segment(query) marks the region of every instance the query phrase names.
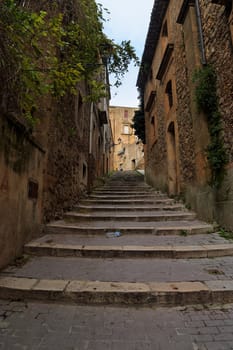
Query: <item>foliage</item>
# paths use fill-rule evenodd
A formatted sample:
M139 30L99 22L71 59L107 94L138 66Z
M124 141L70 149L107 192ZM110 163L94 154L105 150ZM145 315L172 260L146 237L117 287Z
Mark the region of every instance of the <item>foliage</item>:
M48 94L57 98L61 97L68 93L77 94L77 82L86 81L90 89L88 99L94 101L105 95L108 91L103 76L106 64L109 68L109 72L115 74L115 85L119 87L121 78L126 73L131 60L138 62L135 52L129 41L124 41L120 44L116 44L103 33L104 9L93 0L82 0L72 3L72 7L67 1L67 8L62 9L56 0L50 2L45 9L45 2L41 3L40 10L32 10L29 5L26 9L20 0L1 0L0 5L0 33L1 37L0 50L0 75L4 85L4 91L0 93L2 108L8 110L15 104L28 120L34 121L34 113L37 109L40 97Z
M212 172L211 185L217 188L219 187L223 179L225 171L225 166L228 161L227 153L224 145L224 141L222 133L221 120L221 115L219 111L219 103L217 93L217 78L214 69L211 65L207 65L200 69L195 72L193 79L196 84L196 100L198 108L203 111L206 115L208 120L208 127L210 135L211 142L207 148L207 152L209 164Z
M140 97L139 95L140 101L139 110L135 111L135 114L134 114L132 127L135 129L135 133L138 137L143 143L144 144L146 144L145 125L144 105L143 99L143 95L140 91Z
M233 240L233 232L227 231L223 228L220 228L219 232L218 232L220 236L228 240Z
M188 232L185 230L181 230L180 232L180 236L188 236Z

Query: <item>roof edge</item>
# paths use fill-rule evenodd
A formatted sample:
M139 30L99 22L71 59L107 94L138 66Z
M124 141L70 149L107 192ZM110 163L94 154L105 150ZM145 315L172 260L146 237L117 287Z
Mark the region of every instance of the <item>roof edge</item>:
M170 0L155 0L154 3L153 9L152 9L150 22L148 30L141 62L140 69L138 75L136 86L140 88L144 86L148 73L147 69L151 65L154 55L155 50L157 45L161 29L162 24L167 8L169 4Z

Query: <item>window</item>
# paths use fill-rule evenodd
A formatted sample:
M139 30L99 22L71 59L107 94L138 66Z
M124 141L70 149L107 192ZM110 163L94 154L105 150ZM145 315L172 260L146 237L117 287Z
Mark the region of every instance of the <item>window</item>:
M83 164L83 179L85 179L87 174L87 168L85 164Z
M130 129L129 125L124 125L123 128L123 134L130 134Z
M164 37L168 37L168 30L167 21L165 21L165 22L162 29L162 36Z
M128 121L128 110L124 110L124 120L127 121Z
M170 80L167 84L165 92L166 92L168 99L169 107L171 108L173 105L173 100L172 85L172 81Z
M37 181L30 179L28 181L28 198L31 199L37 199L38 197L38 190L39 186Z
M84 104L83 99L81 93L82 92L79 92L75 100L75 122L78 132L79 130L79 132L81 136L83 132L84 122Z
M154 116L152 116L150 120L151 126L151 134L153 138L154 142L157 138L157 128L156 117Z

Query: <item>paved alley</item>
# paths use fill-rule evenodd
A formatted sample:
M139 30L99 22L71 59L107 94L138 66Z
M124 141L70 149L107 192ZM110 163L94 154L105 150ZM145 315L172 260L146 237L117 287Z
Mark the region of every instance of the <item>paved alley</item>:
M116 172L102 188L97 188L72 211L66 214L63 220L50 223L45 228L44 236L26 244L24 257L0 273L0 349L8 350L19 349L65 349L112 350L116 349L191 350L210 350L233 349L233 250L233 243L222 238L210 224L198 220L195 213L188 211L181 202L169 198L144 183L144 177L136 172Z

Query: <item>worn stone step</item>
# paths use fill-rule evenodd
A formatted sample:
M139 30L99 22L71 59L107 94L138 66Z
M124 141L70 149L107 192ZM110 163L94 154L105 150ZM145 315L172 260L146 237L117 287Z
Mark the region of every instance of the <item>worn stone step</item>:
M64 219L75 222L77 221L80 222L86 221L90 222L97 221L112 221L117 220L118 222L127 221L136 222L167 221L171 220L175 221L184 220L194 220L197 214L183 211L166 211L158 212L160 211L154 212L143 212L139 214L130 212L112 213L101 212L85 213L69 212L64 214Z
M91 192L91 196L110 196L110 197L114 196L121 197L130 196L130 197L134 196L138 196L140 197L149 195L147 196L151 197L153 195L159 198L168 198L168 196L164 194L160 194L156 192L150 191L116 191L110 190L108 191L95 191Z
M188 246L176 246L172 245L162 246L161 245L155 246L140 246L133 245L127 246L117 246L109 244L110 245L83 245L51 243L41 243L36 241L25 244L24 251L27 254L39 256L57 256L64 257L68 256L104 258L156 258L165 259L169 258L173 259L196 258L208 258L229 256L233 256L233 244L196 245Z
M168 197L164 195L159 195L152 192L151 192L144 194L145 193L139 194L141 193L133 194L128 193L123 195L122 194L116 195L118 194L111 194L107 195L103 194L91 194L90 193L89 198L104 199L111 199L109 200L116 199L114 200L121 199L144 199L148 198L161 199L161 198L168 199Z
M59 279L100 281L104 282L108 281L123 282L168 282L197 281L220 280L233 279L233 272L232 268L233 262L233 256L210 258L183 259L161 258L146 259L136 258L120 258L70 257L53 257L49 256L31 257L20 266L10 266L3 270L0 276L10 275L13 277L21 277L43 279Z
M47 300L57 302L57 301L92 305L95 304L113 304L138 305L173 306L191 304L229 303L233 301L233 280L218 281L186 282L160 283L162 282L140 283L112 282L85 281L71 280L55 280L3 277L0 280L0 298L4 299L23 300L27 299L36 300Z
M59 221L53 222L45 226L45 233L72 233L81 234L102 235L109 231L115 230L119 231L123 234L141 234L166 235L178 235L199 234L213 232L213 226L202 222L198 220L192 221L182 221L174 222L176 221L152 222L139 222L135 223L124 221L126 222L110 221L97 221L91 225L91 223L84 222L82 223L71 223L61 220Z
M106 205L102 204L95 204L85 205L81 204L75 207L75 211L87 213L88 212L97 212L101 211L108 212L114 212L125 211L138 213L138 215L142 213L142 212L153 211L163 211L161 210L168 211L185 210L185 208L183 204L179 204L179 203L175 204L175 203L171 205L164 204L166 205L161 204L141 205L124 205L124 204L120 206L115 204L116 205L110 204Z
M108 233L101 235L90 235L82 234L84 235L70 234L68 233L63 235L54 233L55 234L47 234L40 237L34 240L33 242L40 244L40 243L45 244L50 243L54 244L87 246L109 246L109 245L118 247L127 246L188 246L219 245L228 245L229 241L220 236L217 232L213 233L206 234L186 235L187 236L179 235L157 235L139 234L121 235L117 237L109 237Z
M150 197L152 198L131 199L133 198L124 199L126 198L116 199L110 198L106 199L98 198L90 198L81 200L81 204L89 205L94 204L108 204L121 206L122 205L127 205L131 206L141 204L139 205L148 204L158 204L171 205L175 203L173 199L163 198L156 198Z
M152 187L147 185L140 185L128 186L124 185L120 186L112 186L107 185L103 186L94 188L94 191L112 191L110 190L117 191L125 192L130 191L151 191L159 193L163 193L160 191L159 191Z
M91 193L100 194L120 194L124 195L129 193L130 194L144 194L153 193L159 196L162 195L166 195L152 188L140 188L140 189L136 187L136 188L127 189L119 188L120 189L112 188L102 188L96 189Z

